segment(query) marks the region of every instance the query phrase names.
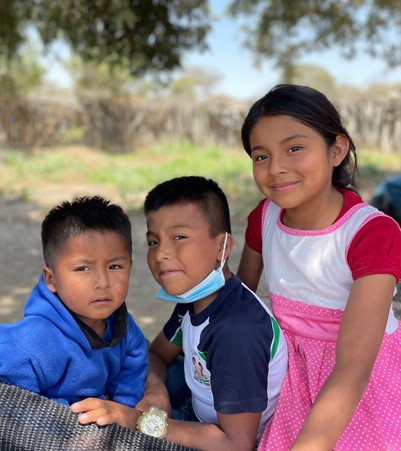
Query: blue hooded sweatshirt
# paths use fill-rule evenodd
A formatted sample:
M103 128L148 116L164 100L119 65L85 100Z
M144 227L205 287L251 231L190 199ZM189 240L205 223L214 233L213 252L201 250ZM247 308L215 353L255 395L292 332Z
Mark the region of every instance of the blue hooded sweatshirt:
M25 306L23 319L15 323L0 325L0 381L18 386L68 405L88 397L105 398L130 406L135 406L143 396L147 365L147 344L144 336L123 304L106 322L105 341L69 311L55 294L49 291L41 275L38 283L34 288Z

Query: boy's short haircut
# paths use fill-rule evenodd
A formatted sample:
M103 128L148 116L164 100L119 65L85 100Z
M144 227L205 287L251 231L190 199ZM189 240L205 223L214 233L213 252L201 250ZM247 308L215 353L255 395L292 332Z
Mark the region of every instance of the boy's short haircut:
M87 197L87 196L76 198L71 202L66 201L55 207L48 213L42 223L41 231L42 247L45 264L51 268L54 263L54 257L62 248L68 238L78 236L89 230L102 232L107 231L115 232L123 237L126 243L130 256L132 256L132 247L131 224L130 219L121 207L99 196Z
M209 225L210 233L211 237L215 237L220 233L226 232L231 233L230 213L227 199L224 193L215 181L199 176L182 176L161 183L151 190L146 197L144 204L144 212L146 216L152 211L156 211L165 206L184 204L196 204L199 208Z

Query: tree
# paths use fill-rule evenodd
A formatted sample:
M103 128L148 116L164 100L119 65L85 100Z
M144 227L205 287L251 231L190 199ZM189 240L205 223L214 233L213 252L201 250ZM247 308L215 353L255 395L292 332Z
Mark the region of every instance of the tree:
M210 97L212 91L221 78L219 74L209 69L198 67L193 67L185 70L172 80L168 87L170 93L174 98L178 97L190 99L194 99L198 98L203 99Z
M4 59L9 59L17 54L18 49L25 42L23 37L18 29L18 13L17 15L18 8L17 2L13 1L7 2L7 0L0 0L0 53Z
M85 60L100 62L112 65L118 65L122 59L129 62L131 74L138 75L148 71L155 72L169 70L179 67L182 52L198 47L202 49L206 48L205 37L209 29L209 12L207 0L29 0L0 0L0 51L12 59L26 38L23 31L29 26L35 26L44 45L48 46L61 37L71 46L72 50Z
M129 65L123 60L117 65L111 67L105 63L93 61L85 61L74 54L64 65L69 73L74 83L74 89L77 95L91 95L99 97L127 98L130 96L145 96L147 92L156 88L151 80L147 80L143 77L135 77L130 74Z
M317 89L321 91L327 95L331 95L335 93L336 89L336 82L334 77L324 68L315 65L307 64L300 64L298 65L294 65L293 70L293 77L291 82L301 85L305 85L312 86ZM283 74L282 79L286 81Z
M291 81L294 75L293 70L295 62L299 61L300 56L309 52L323 51L334 46L340 46L343 56L350 58L358 51L367 51L371 56L383 58L391 68L401 64L401 41L398 36L401 31L401 2L397 0L237 0L231 0L229 10L231 16L248 18L253 25L245 26L248 37L244 43L254 52L256 57L271 58L276 61L277 66L283 69L287 81ZM396 31L392 35L391 30Z
M45 68L40 64L40 51L31 45L27 45L21 47L16 56L11 60L7 58L7 56L0 53L0 94L12 96L19 94L26 94L39 87L42 83L45 72Z

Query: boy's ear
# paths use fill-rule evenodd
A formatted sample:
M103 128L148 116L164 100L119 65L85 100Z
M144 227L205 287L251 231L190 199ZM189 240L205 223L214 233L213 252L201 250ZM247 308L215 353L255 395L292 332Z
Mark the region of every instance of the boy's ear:
M218 260L221 261L223 256L223 248L224 250L224 258L226 261L228 257L231 253L233 249L234 245L234 239L232 235L233 234L227 233L227 239L225 249L224 248L224 243L226 234L224 233L219 234L220 242L219 240L220 245L219 250Z
M347 155L349 151L349 148L350 144L348 138L344 135L337 135L336 138L335 142L332 146L331 149L331 153L333 160L334 167L338 167Z
M44 281L48 288L51 292L55 293L57 292L56 285L56 278L53 271L50 267L46 266L44 266L42 272L44 280Z

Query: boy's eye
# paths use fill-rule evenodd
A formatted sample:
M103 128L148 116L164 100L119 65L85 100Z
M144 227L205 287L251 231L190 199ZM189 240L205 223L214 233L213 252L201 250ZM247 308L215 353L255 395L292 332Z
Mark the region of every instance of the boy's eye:
M287 151L290 153L293 153L298 151L302 149L302 147L297 145L298 146L294 146L290 147L291 148Z
M177 235L172 239L177 240L181 240L186 238L186 236L182 235Z
M89 271L89 267L87 266L78 266L80 267L76 267L74 270L74 271L79 272Z
M155 240L148 240L148 247L152 247L156 245L157 245L157 241Z
M109 268L109 269L113 270L122 269L122 266L118 264L111 264Z

